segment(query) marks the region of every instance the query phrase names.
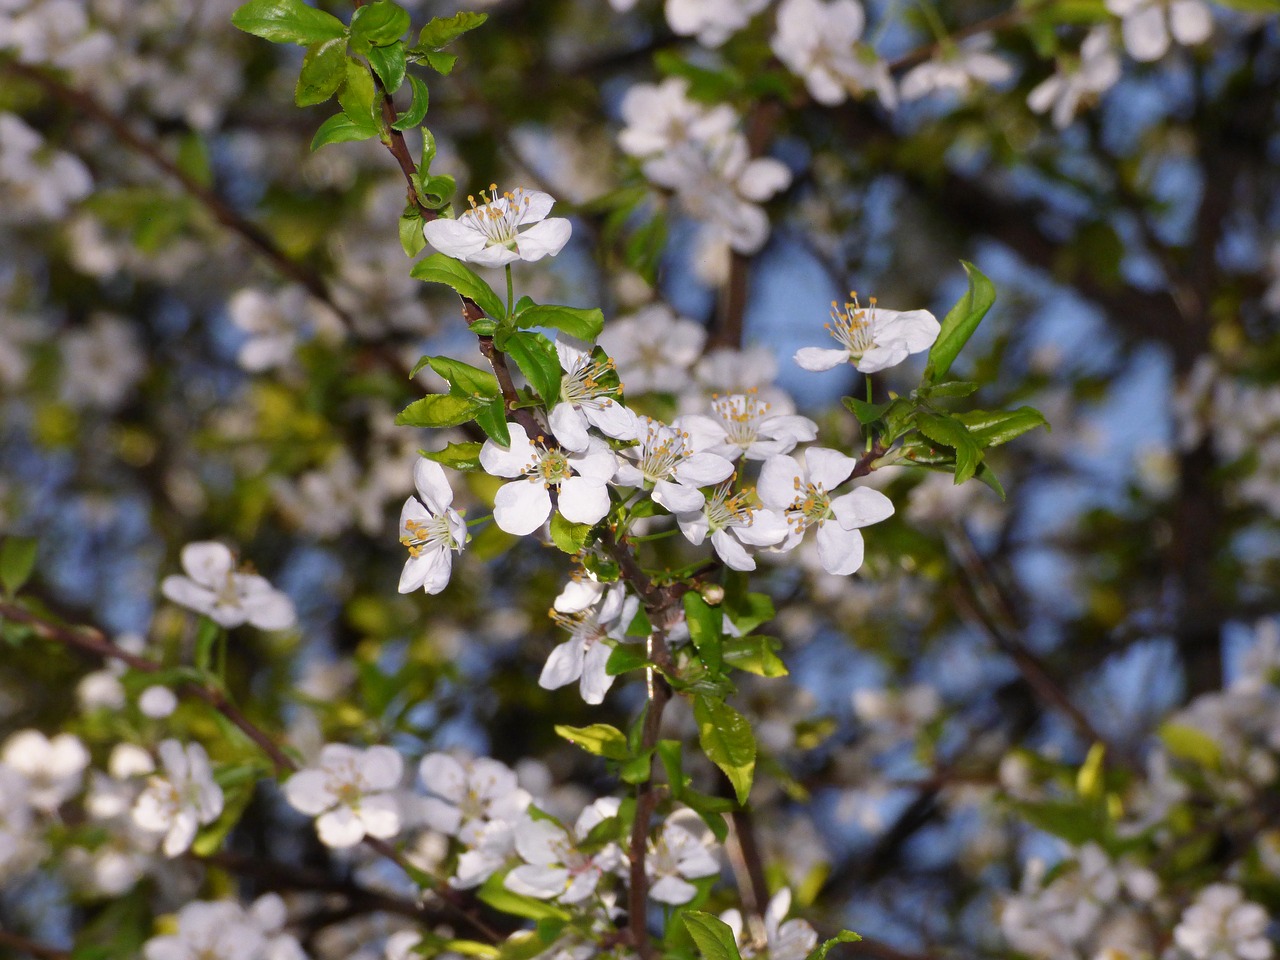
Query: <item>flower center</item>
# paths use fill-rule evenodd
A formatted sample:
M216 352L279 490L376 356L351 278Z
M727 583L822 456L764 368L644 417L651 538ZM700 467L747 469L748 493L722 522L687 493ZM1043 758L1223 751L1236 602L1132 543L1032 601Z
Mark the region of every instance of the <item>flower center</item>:
M745 450L758 439L760 423L769 414L770 404L761 401L754 395L756 389L752 388L747 395L739 394L721 398L715 398L712 403L713 412L719 417L726 432L727 441Z
M553 609L548 611L548 615L556 624L570 633L573 638L582 642L585 648L589 648L608 636L607 628L599 621L595 610L590 609L568 614Z
M729 491L734 478L731 478L717 487L707 502L706 515L711 531L716 532L732 526L752 525L754 519L753 512L758 503L753 490L749 489L730 495Z
M607 407L615 401L611 395L614 388L605 386L600 382L603 377L613 371L615 365L612 358L597 362L589 357L583 357L563 376L561 384L561 401L577 406L586 406L594 408Z
M669 479L684 460L688 459L693 453L687 443L689 435L651 422L641 443L641 454L638 466L646 483L652 484L659 480Z
M843 310L837 310L837 305L833 300L831 310L832 323L824 325L833 337L846 348L854 359L861 358L874 344L875 311L877 302L875 297L870 298L868 308L862 309L859 304L857 294L854 290L850 295L853 302L845 302Z
M786 511L788 524L794 524L801 533L812 525L821 526L822 522L831 516L830 496L823 487L810 482L802 485L798 476L795 481L796 497Z
M544 448L540 448L537 461L530 468L529 473L532 478L541 479L546 487L557 486L563 481L569 479L573 474L572 466L566 454L559 450L548 450Z
M410 556L416 558L429 548L442 544L449 550L457 546L446 516L432 516L424 521L410 519L405 522L404 534L400 537L400 542L407 547Z
M481 191L479 196L485 203L478 205L474 196L467 196L471 209L462 215L487 238L487 246L499 246L510 247L517 238L519 224L531 201L519 187L515 192L505 192L499 197L496 184L491 184L488 193Z

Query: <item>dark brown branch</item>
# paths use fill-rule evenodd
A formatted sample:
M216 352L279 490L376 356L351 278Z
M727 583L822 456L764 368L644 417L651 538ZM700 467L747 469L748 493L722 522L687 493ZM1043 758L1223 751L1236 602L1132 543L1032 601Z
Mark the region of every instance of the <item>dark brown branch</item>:
M29 939L20 935L0 930L0 946L11 948L38 960L70 960L70 953Z

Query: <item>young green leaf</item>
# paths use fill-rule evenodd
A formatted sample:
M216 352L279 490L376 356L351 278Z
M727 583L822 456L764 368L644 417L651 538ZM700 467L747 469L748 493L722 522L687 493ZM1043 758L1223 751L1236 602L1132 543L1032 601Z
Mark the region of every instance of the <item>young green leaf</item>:
M955 483L959 484L973 476L982 458L982 450L962 422L950 417L921 411L917 417L917 424L921 433L930 440L954 449L956 465L955 474Z
M995 289L991 281L971 263L961 261L968 276L969 283L967 292L951 309L943 320L940 333L929 353L924 379L925 385L940 382L995 300Z
M398 235L402 248L407 256L412 258L422 251L426 244L422 229L424 222L420 214L413 208L403 213L398 222Z
M694 716L699 728L699 741L706 756L723 771L733 786L739 803L744 805L750 792L756 757L756 742L749 722L739 713L719 698L699 694L694 700Z
M640 645L626 643L615 646L606 664L606 673L611 676L615 676L648 666L649 662L647 655Z
M550 524L550 531L552 539L558 549L567 554L575 555L581 552L591 529L591 525L583 523L577 523L567 520L557 511L553 513Z
M554 346L548 338L540 334L522 331L508 333L505 337L500 337L503 331L499 330L499 337L495 337L495 344L513 360L545 403L550 406L559 401L560 393L561 369L558 355Z
M863 938L857 933L847 930L843 930L835 936L825 941L817 947L809 955L805 960L824 960L832 948L837 945L843 943L858 942Z
M627 760L631 755L626 736L619 730L609 724L594 724L582 728L563 725L557 725L553 728L558 736L594 755L616 760Z
M473 300L486 314L497 320L505 319L505 307L491 287L469 268L460 262L443 254L436 253L414 264L410 272L412 277L427 282L441 283L451 287L460 295Z
M500 396L500 387L494 374L446 356L434 356L424 358L434 372L450 383L451 394L458 396L477 396L491 399Z
M954 414L955 418L964 424L979 445L984 448L1003 444L1031 430L1042 426L1048 429L1048 422L1039 411L1031 407L1023 406L1011 411L989 411L977 410Z
M315 105L329 100L338 90L346 79L346 44L344 39L338 38L311 45L307 50L295 89L295 103L299 106Z
M481 469L479 454L483 444L477 442L466 442L462 443L449 443L444 450L421 453L425 458L435 461L456 470L469 472Z
M417 42L411 52L418 56L430 51L439 50L460 36L482 25L488 18L487 13L461 12L450 17L433 19L422 28Z
M503 447L509 447L511 442L509 428L506 418L506 403L500 396L490 400L488 404L476 415L475 421L485 434Z
M405 112L398 115L392 125L394 129L402 131L411 129L421 124L428 110L429 100L429 93L426 84L418 77L410 75L408 79L413 96L410 106Z
M410 14L392 0L375 0L375 2L358 7L352 17L350 30L353 38L361 40L375 47L384 47L395 43L402 38L409 29L411 22Z
M788 675L789 671L776 652L782 645L776 638L757 635L725 639L723 653L725 662L731 666L760 676L772 678Z
M877 404L872 404L854 397L847 396L842 398L843 405L852 412L861 424L865 425L881 419L892 403L888 402Z
M398 414L395 421L396 425L417 427L440 428L459 425L470 421L486 404L486 400L469 397L462 397L451 395L431 395L413 402Z
M703 960L742 960L737 946L736 937L730 925L709 913L690 910L683 913L683 921Z
M16 594L28 580L34 568L37 550L37 541L33 538L9 536L0 545L0 584L8 596Z
M427 52L421 57L431 68L442 75L446 76L450 74L457 60L457 55L443 52Z
M304 46L345 36L347 28L340 20L299 0L251 0L232 13L231 23L240 30L276 43L293 43Z
M543 327L556 329L578 339L589 341L594 341L602 332L604 320L602 311L598 309L587 310L555 305L532 305L520 312L516 318L517 325L522 328Z
M401 87L406 75L407 63L404 45L398 43L387 46L371 47L365 54L367 60L388 93L393 93Z
M569 919L571 915L565 910L550 903L510 891L504 886L505 870L492 874L476 892L476 897L497 911L532 920L539 920L547 918L565 920ZM456 949L457 941L451 944Z
M702 661L712 673L719 675L723 661L722 644L722 624L723 614L720 609L709 606L699 593L691 591L683 595L682 602L691 639Z
M310 145L310 150L313 152L328 144L363 140L376 136L378 131L367 126L356 125L345 113L339 113L327 119L318 129Z
M339 102L345 114L358 126L366 127L375 135L379 134L381 112L375 101L376 89L368 68L358 61L348 57L346 61L346 80L338 96Z

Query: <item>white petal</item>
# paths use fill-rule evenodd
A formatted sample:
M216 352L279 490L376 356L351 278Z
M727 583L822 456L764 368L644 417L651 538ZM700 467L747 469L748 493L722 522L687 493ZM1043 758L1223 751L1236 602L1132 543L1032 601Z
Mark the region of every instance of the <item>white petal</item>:
M436 462L423 457L415 463L414 472L415 485L422 502L435 514L443 513L453 502L453 491L442 466Z
M1212 16L1209 7L1200 0L1173 0L1169 8L1171 32L1180 44L1189 45L1198 44L1208 39L1212 31Z
M757 565L755 560L746 550L736 538L726 531L721 530L712 534L711 539L712 545L716 553L729 568L738 571L750 571L755 570Z
M823 567L828 573L839 576L847 575L856 571L862 565L864 549L862 535L856 530L845 530L837 523L828 521L821 524L816 536L819 559Z
M688 486L659 479L655 484L652 493L652 499L668 510L675 514L700 511L705 503L705 497L696 487Z
M689 902L697 892L697 888L679 877L670 875L663 877L652 885L649 892L650 898L656 901L672 905L679 905Z
M547 519L551 511L551 501L548 491L541 482L531 479L512 480L500 488L495 496L494 519L500 529L517 536L527 535L538 529Z
M517 825L515 833L515 847L517 852L528 864L546 866L559 863L558 848L569 841L566 831L557 824L544 820L526 820Z
M318 815L336 803L336 797L325 787L329 777L322 770L306 769L294 774L286 781L283 788L286 800L293 807L303 813L312 816Z
M874 373L895 366L905 360L909 354L909 350L904 342L896 340L881 344L875 344L864 353L855 362L856 369L863 373Z
M551 195L542 191L517 188L513 193L522 207L522 211L517 221L520 224L532 223L543 220L550 212L554 205L555 201Z
M545 689L557 689L579 679L582 673L585 652L582 641L575 637L556 646L549 656L538 680L539 685Z
M578 476L563 481L560 486L559 503L560 513L568 520L575 523L596 524L608 513L610 502L605 483L594 478Z
M485 248L488 239L477 228L464 221L439 218L424 224L423 231L425 239L440 252L460 260L467 260Z
M816 485L828 491L833 490L849 477L857 463L856 459L829 448L814 447L805 451L805 459L809 480Z
M585 413L571 404L562 402L555 405L549 415L549 425L552 433L562 446L571 451L580 452L588 448L590 438L587 431L588 423Z
M535 458L535 450L523 426L517 423L508 423L511 442L509 447L504 448L492 440L486 440L481 450L479 459L486 472L499 477L521 477Z
M376 838L389 839L400 833L401 817L398 803L392 793L382 793L361 798L357 813L365 833Z
M806 347L796 352L793 359L801 368L814 372L824 372L850 360L850 355L847 350Z
M569 871L564 868L554 868L546 866L522 865L513 869L504 879L503 883L506 888L516 893L541 899L550 899L558 896L564 892L569 880Z
M218 588L222 586L226 577L234 568L234 559L231 550L221 543L212 541L201 541L186 545L181 552L181 562L184 569L191 578L202 585Z
M374 791L391 789L399 786L403 772L403 759L397 751L389 746L376 745L366 749L359 762L359 771L367 789Z
M361 841L365 835L365 827L363 823L349 807L344 805L320 816L316 822L317 832L322 843L332 848L345 848L353 846Z
M520 259L530 262L558 254L567 243L571 235L571 224L569 220L561 218L550 218L537 224L517 236L516 244Z
M798 462L792 456L776 456L764 462L757 486L757 493L765 506L777 510L784 510L792 504L797 493L796 482L803 474Z
M603 702L604 696L613 684L615 677L608 674L606 668L612 649L607 643L596 641L585 653L580 682L580 692L585 703L594 705Z
M781 513L766 509L759 509L752 514L752 523L733 527L733 534L744 543L756 546L764 546L778 543L786 537L789 528L785 518Z
M460 762L449 754L437 752L424 756L419 765L418 773L420 781L427 790L456 804L461 802L466 796L468 788L466 771Z
M880 491L867 487L858 487L849 493L831 500L831 508L840 526L846 529L853 529L883 521L894 514L894 503Z
M734 473L734 467L731 461L712 453L696 453L678 465L674 471L676 479L682 483L700 487L716 484L727 479Z
M1164 9L1161 5L1153 2L1140 8L1123 19L1122 30L1126 48L1135 59L1144 62L1154 61L1162 57L1168 49L1170 40L1166 25Z

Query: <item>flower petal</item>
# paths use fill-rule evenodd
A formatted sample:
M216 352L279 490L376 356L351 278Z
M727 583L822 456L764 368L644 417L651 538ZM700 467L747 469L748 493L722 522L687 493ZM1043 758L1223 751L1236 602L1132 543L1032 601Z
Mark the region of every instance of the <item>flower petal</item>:
M533 479L518 479L503 485L496 493L494 507L494 519L500 529L508 533L519 536L527 535L538 529L547 519L551 511L551 500L548 492L543 484ZM607 513L607 494L605 510Z
M797 351L793 358L796 364L802 368L814 372L822 372L832 369L841 364L849 361L850 355L847 350L806 347Z
M862 565L864 550L862 535L856 530L846 530L837 523L828 521L820 525L816 536L819 559L823 567L828 573L838 576L848 575L856 571Z

